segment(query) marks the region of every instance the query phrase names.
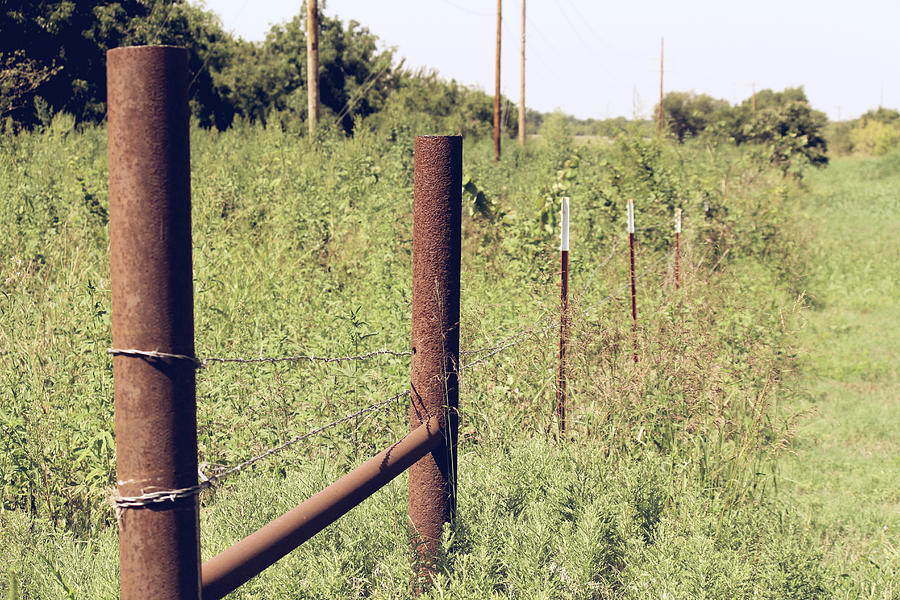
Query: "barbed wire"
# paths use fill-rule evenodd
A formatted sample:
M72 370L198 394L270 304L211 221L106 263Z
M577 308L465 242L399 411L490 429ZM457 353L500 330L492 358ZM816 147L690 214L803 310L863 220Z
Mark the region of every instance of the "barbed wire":
M489 353L471 362L464 364L460 367L460 371L471 368L483 363L492 357L531 338L538 336L555 326L555 322L552 321L540 329L531 329L525 330L507 338L512 340L489 349ZM554 314L548 313L541 319L549 320Z
M485 356L462 365L459 370L462 371L476 366L485 362L494 356L531 338L536 337L557 326L557 322L553 318L557 316L555 312L547 312L537 321L550 320L545 326L537 329L533 327L508 336L505 341L493 347L484 348L471 352L489 352ZM630 281L617 288L606 296L589 307L579 311L585 316L589 316L590 312L597 309L603 304L611 300L630 287ZM664 254L637 274L637 277L642 277L666 260L668 256ZM602 264L607 264L613 257L618 245L625 236L621 236L617 241L609 255ZM581 292L581 298L587 291L586 285Z
M497 340L493 346L482 347L474 350L460 350L460 355L475 355L487 352L493 352L499 347L529 331L533 331L535 327L537 327L545 320L556 314L554 311L547 311L537 318L532 326L525 329L507 335Z
M410 395L410 390L405 390L386 399L290 439L255 456L208 478L199 484L179 489L150 492L135 496L113 496L112 502L119 518L122 509L142 508L198 495L203 491L219 485L223 480L244 470L264 459L279 453L300 442L346 422L383 408L400 399Z
M611 300L621 293L627 290L630 286L630 280L629 282L620 286L612 292L586 309L583 309L582 312L585 316L589 316L590 312L598 308L603 304ZM667 255L663 255L637 273L636 278L641 278L667 259Z
M592 271L586 283L582 286L579 298L583 297L590 288L590 286L596 274L612 260L620 244L627 238L628 234L624 233L617 237L614 242L607 258L595 267Z
M365 360L379 356L406 357L411 356L411 352L394 351L385 349L377 350L354 356L349 355L332 357L309 355L300 355L261 357L209 357L201 358L180 354L170 353L153 350L111 348L106 351L113 356L119 355L160 359L170 359L190 361L196 369L204 369L211 363L227 364L232 363L243 364L293 362L304 361L326 363L336 363Z
M409 390L405 390L388 398L297 436L218 473L195 485L179 489L150 492L135 496L113 496L112 501L118 520L123 510L141 508L198 495L205 490L215 487L227 478L238 473L267 458L273 456L302 441L322 433L343 423L381 409L411 394ZM400 352L383 349L354 356L325 357L312 355L298 355L274 357L208 357L201 359L189 355L133 349L109 348L108 354L189 361L198 369L206 368L209 363L229 363L244 364L307 361L312 362L335 363L368 359L379 356L408 357L412 352ZM472 350L461 350L460 355L472 355L487 352L484 356L460 366L459 372L475 367L529 339L542 335L557 325L554 312L548 312L538 318L534 326L502 338L498 345ZM616 241L608 257L595 268L581 291L581 297L586 294L595 274L612 259L624 236L620 236ZM630 282L621 286L588 308L579 310L585 317L601 305L611 300L630 286ZM641 270L638 276L642 277L668 258L668 254L664 254Z
M406 357L411 356L411 351L396 351L381 349L353 356L349 355L332 357L309 355L300 355L269 357L256 357L252 358L240 357L207 357L199 360L204 368L210 363L218 363L222 364L233 363L241 364L264 363L295 362L302 361L328 363L336 363L370 359L379 356Z

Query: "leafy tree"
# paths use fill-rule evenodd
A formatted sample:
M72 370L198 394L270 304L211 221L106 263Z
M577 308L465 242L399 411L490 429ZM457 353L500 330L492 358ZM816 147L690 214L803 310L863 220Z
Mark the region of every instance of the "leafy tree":
M230 105L237 114L249 119L265 121L277 117L283 121L306 120L307 61L305 9L299 14L285 23L272 27L262 44L237 41L234 59L219 73L215 73L215 82L223 88ZM346 26L337 18L319 15L319 90L325 120L328 115L347 132L352 131L357 121L383 108L386 98L397 85L392 50L378 51L377 37L357 22L351 20Z
M664 123L668 129L674 133L680 143L684 141L684 137L694 137L703 131L725 111L729 109L727 101L715 99L705 94L698 94L692 92L671 92L665 95L662 102Z
M414 129L477 136L489 135L492 130L493 110L493 97L481 90L465 86L454 80L445 81L433 70L399 70L396 76L396 88L386 100L382 111L372 116L368 121L370 127L405 131ZM503 98L508 113L515 112L509 100ZM508 135L515 134L515 126L505 128Z
M870 122L877 122L888 125L893 124L900 124L900 111L883 107L879 107L878 109L868 111L859 117L859 122L864 125Z
M220 96L214 88L210 72L221 66L227 58L230 39L213 15L182 0L126 0L118 2L91 0L57 0L33 2L21 0L7 0L0 11L0 54L16 57L15 68L21 71L29 64L33 72L49 74L31 92L45 101L52 112L69 112L79 120L98 121L104 117L106 96L105 54L108 49L121 46L160 43L183 45L189 49L192 77L191 96L197 115L209 122L223 110ZM12 110L12 117L26 125L35 124L36 116L27 106L21 105Z
M21 50L6 55L0 54L0 120L26 105L33 97L35 91L46 81L56 73L57 69L50 67L41 66L37 61L25 57Z
M772 104L754 113L751 120L745 125L743 133L747 142L760 144L766 149L768 160L781 169L784 176L793 169L796 174L798 169L804 162L820 168L828 163L826 139L821 135L828 118L822 112L813 110L806 101L790 100L784 105Z
M900 144L900 119L893 120L869 118L870 119L861 118L850 131L850 137L853 151L865 154L879 156L887 153Z

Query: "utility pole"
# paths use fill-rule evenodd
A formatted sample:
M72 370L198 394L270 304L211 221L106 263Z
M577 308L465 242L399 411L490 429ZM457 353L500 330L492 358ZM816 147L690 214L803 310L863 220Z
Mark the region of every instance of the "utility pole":
M751 103L752 111L755 115L756 110L756 106L755 85L755 81L752 85L752 98Z
M319 117L318 57L318 17L317 0L307 0L307 20L308 86L308 126L310 135L315 133Z
M663 118L663 84L664 46L664 38L661 36L660 55L660 74L659 97L657 128L657 135L662 136Z
M495 163L500 160L501 145L500 138L501 117L500 112L500 96L501 92L500 83L501 55L501 36L502 14L502 0L497 0L497 23L496 46L496 64L495 87L494 110L494 131Z
M521 31L520 92L519 119L519 125L518 134L520 146L524 146L526 141L526 126L525 87L525 55L526 33L526 0L522 0Z
M633 120L637 122L638 116L638 99L636 86L633 86L632 103L632 112Z

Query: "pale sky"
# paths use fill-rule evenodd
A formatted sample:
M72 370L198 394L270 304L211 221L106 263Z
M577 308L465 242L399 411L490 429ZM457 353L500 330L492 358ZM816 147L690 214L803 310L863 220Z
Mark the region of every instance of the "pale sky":
M900 0L749 0L612 1L588 0L526 0L526 106L545 112L558 108L579 118L648 115L658 98L660 37L665 37L665 91L696 91L734 102L746 99L756 89L803 85L813 106L834 119L850 119L879 106L900 108ZM407 66L435 68L442 77L494 92L496 0L318 0L326 15L360 22L380 38L384 47L394 47ZM262 40L271 25L290 19L301 10L301 0L206 0L205 6L219 15L226 29L248 40ZM503 0L502 91L518 103L520 78L521 0Z

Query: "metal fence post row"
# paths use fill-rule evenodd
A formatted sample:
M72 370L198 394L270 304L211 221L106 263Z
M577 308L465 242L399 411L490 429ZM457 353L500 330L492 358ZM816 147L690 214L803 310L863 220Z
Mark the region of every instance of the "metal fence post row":
M681 288L680 264L681 260L680 251L680 241L682 226L682 210L680 207L676 209L675 216L675 262L674 266L675 284L676 290Z
M636 289L635 241L635 217L633 200L629 199L627 203L627 223L629 239L630 259L630 275L631 297L632 332L633 336L633 362L638 363L637 320Z
M187 51L177 47L149 46L113 49L107 55L111 277L113 346L182 356L151 357L119 354L113 357L118 495L137 497L150 492L186 488L197 484L197 456L195 375L193 317ZM198 504L195 494L169 502L119 510L121 598L195 599L200 597Z
M415 140L414 173L413 278L411 344L411 389L410 426L414 430L430 418L437 416L444 432L444 443L410 467L409 484L409 512L413 567L415 572L414 589L419 590L429 582L439 556L443 525L454 518L456 506L456 453L458 414L458 395L462 180L462 138L458 136L417 136Z
M569 220L570 216L569 209L569 197L563 197L561 201L561 238L560 253L561 257L560 300L560 326L557 389L557 413L559 432L564 434L566 427L566 404L567 400L566 383L566 353L567 349L569 324L568 319L568 288Z

